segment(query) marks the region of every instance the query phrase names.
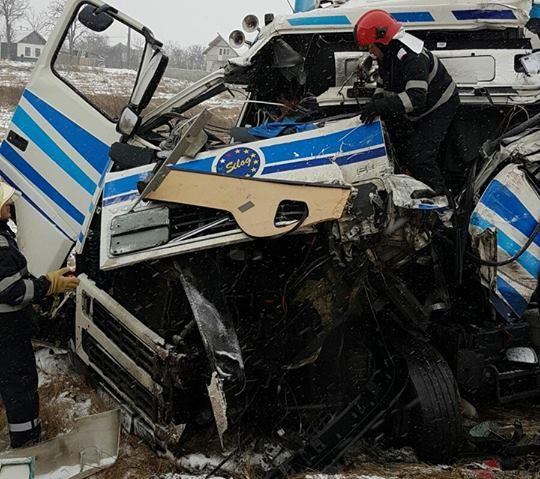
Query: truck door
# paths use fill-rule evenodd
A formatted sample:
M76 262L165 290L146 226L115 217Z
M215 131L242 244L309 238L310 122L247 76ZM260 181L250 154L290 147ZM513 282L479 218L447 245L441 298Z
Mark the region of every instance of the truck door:
M100 197L104 176L110 168L109 150L112 143L120 139L117 126L120 117L136 124L138 116L148 104L168 62L158 43L147 28L98 0L87 1L69 0L37 63L15 111L7 134L0 146L0 176L22 193L16 202L18 243L29 262L30 271L37 275L60 266L74 246L80 251Z

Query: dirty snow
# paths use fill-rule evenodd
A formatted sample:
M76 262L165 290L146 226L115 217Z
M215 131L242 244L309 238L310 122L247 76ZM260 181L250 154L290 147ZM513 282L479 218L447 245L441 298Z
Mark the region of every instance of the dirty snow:
M216 467L223 461L223 457L219 456L208 456L204 454L190 454L181 458L177 461L178 465L187 470L192 472L205 471L207 472L212 469Z
M65 74L74 84L81 91L91 95L99 95L112 98L121 97L129 97L135 81L137 73L133 70L90 67L78 67L76 71L65 72ZM33 64L0 60L0 140L4 137L20 94L30 79L33 69ZM164 77L152 101L158 104L167 100L190 85L190 82Z
M34 66L28 63L0 60L0 87L20 87L25 85L29 79Z
M7 107L3 106L0 106L0 138L3 137L4 133L7 129L13 112L12 108Z
M201 476L195 475L184 474L174 473L167 473L167 474L160 476L160 478L158 479L203 479L207 476L205 475L199 475ZM213 479L227 479L221 476L212 476Z
M130 94L136 80L137 72L133 70L91 67L78 67L77 70L67 71L60 73L78 89L83 92L90 92L95 95L120 96L126 96ZM166 100L189 85L189 82L167 78L163 78L154 98Z
M348 476L340 474L333 475L321 474L309 474L305 475L305 479L351 479L351 476ZM387 476L385 477L373 475L355 475L353 479L398 479L397 476L391 476L393 477Z
M64 411L64 416L69 422L77 418L87 416L91 414L90 409L91 411L92 402L90 398L82 395L72 396L70 391L64 391L59 397L54 400L53 405L55 402L59 410Z
M47 403L42 405L42 410L47 412L54 411L62 412L55 418L49 418L49 422L54 422L61 432L68 432L77 418L84 417L101 411L101 405L94 404L91 396L92 390L88 391L77 383L81 380L73 373L68 351L61 349L37 343L35 347L36 364L38 373L38 386L42 394L47 393Z
M67 351L51 347L41 347L35 351L36 363L38 371L39 387L50 382L54 377L63 374L68 374L70 370L69 356Z
M70 466L65 466L58 469L52 472L45 474L39 474L35 476L35 479L68 479L73 477L84 472L90 472L94 470L103 468L108 467L112 465L116 462L117 458L113 457L111 458L107 458L102 460L98 463L92 463L80 465Z

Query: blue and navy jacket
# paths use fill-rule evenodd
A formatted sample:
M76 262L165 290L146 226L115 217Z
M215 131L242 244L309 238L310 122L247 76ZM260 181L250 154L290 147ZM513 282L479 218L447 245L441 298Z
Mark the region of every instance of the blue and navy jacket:
M451 100L459 98L457 86L443 64L428 50L424 48L420 54L415 53L408 47L398 40L392 40L385 50L383 59L379 63L379 78L374 96L386 98L394 111L405 115L412 121L416 121L434 112Z
M6 314L15 313L23 310L28 307L31 303L40 301L46 294L50 285L49 281L44 275L37 279L28 272L26 259L19 250L16 243L14 234L5 221L0 221L0 314Z

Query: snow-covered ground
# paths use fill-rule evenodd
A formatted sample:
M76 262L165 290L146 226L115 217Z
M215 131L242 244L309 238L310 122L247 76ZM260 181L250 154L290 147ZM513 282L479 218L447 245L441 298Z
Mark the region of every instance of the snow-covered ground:
M80 91L95 95L114 98L123 97L128 97L131 93L137 73L133 70L89 67L80 67L75 71L71 71L64 73ZM0 60L0 140L4 137L9 125L10 120L20 95L29 80L33 70L33 64ZM168 78L163 78L153 100L154 105L167 100L191 84L185 81Z
M90 67L78 67L78 69L62 72L78 89L86 94L112 116L117 116L129 98L138 72L132 70ZM21 94L29 80L33 69L33 65L21 62L0 61L0 141L4 137L9 127L10 121ZM207 100L203 105L221 118L219 127L233 126L245 96L245 92L235 89L234 98L226 93ZM190 82L164 77L157 90L148 109L150 111L191 85ZM194 113L200 111L200 107L195 107Z
M167 460L156 456L140 439L124 434L121 443L119 456L113 466L91 476L95 479L202 479L206 477L229 479L238 478L255 479L262 476L262 470L268 468L268 458L274 456L275 450L271 444L249 447L242 451L228 450L221 452L202 450ZM331 474L310 473L294 476L300 479L495 479L503 478L514 479L539 479L540 471L502 471L497 460L472 459L461 465L449 466L430 466L418 463L410 449L374 452L370 447L365 452L361 447L347 456L345 467L339 473ZM69 355L66 351L39 344L36 348L36 363L38 367L43 428L45 439L68 433L73 426L76 418L109 410L116 406L111 400L97 394L72 368ZM7 450L7 430L4 413L0 409L0 450ZM534 406L527 412L523 411L517 418L523 421L528 417L534 418L540 411L540 407ZM68 477L59 473L58 478Z
M124 96L130 94L137 77L137 72L133 70L92 67L79 67L78 70L65 72L65 77L82 92L90 91L95 95L105 95L115 97ZM189 85L189 82L164 77L162 80L154 98L166 100Z
M9 107L1 106L0 107L0 140L4 135L8 128L11 117L13 113L13 109Z
M33 64L22 62L17 62L2 60L0 60L0 87L22 87L28 82L33 68Z
M83 91L91 91L95 94L106 94L112 96L117 96L129 94L134 84L137 72L133 70L95 67L77 67L77 70L66 71L61 75L64 75L78 87ZM28 82L33 71L33 64L23 62L19 62L0 60L0 87L24 87ZM169 97L175 93L189 85L189 82L164 77L158 90L158 96Z

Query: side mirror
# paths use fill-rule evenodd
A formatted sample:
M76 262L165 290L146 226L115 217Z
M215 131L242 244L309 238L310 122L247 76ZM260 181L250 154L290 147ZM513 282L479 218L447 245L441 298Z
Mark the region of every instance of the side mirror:
M137 113L129 106L126 106L122 111L116 128L117 132L130 138L136 131L140 125L141 119Z
M159 49L153 49L148 61L142 64L138 79L132 94L130 102L136 113L139 113L147 107L165 71L168 64L168 57Z
M79 21L85 26L91 30L97 32L102 32L108 29L114 21L113 17L110 16L103 8L99 8L91 5L86 5L79 14ZM112 7L108 7L113 11Z

